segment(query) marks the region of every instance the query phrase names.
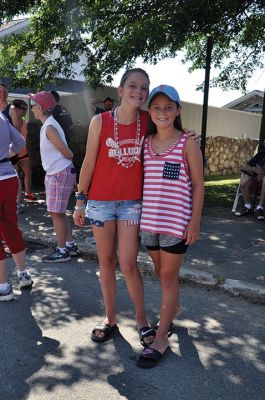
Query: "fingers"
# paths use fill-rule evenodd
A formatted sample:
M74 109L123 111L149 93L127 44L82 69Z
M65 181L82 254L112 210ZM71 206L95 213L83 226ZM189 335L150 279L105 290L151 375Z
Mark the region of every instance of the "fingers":
M85 215L84 211L80 212L76 212L76 210L73 215L73 219L75 224L76 225L80 227L83 227L85 223Z

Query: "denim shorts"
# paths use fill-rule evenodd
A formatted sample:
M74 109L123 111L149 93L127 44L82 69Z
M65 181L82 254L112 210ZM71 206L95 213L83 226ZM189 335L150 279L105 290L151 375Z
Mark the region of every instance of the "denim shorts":
M140 223L141 214L142 208L142 200L110 201L103 201L89 200L86 207L86 215L89 220L90 224L98 226L104 226L104 222L107 221L131 220Z

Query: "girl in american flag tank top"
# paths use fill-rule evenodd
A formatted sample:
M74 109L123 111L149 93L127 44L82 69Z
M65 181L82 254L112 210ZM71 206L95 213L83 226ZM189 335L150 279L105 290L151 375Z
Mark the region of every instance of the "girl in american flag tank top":
M172 86L161 85L152 90L149 96L148 103L149 111L153 125L153 132L145 138L144 149L144 178L143 201L140 230L142 241L147 247L154 263L159 278L162 291L162 296L160 310L160 320L157 326L157 333L152 345L144 349L137 363L141 368L150 368L156 366L169 347L169 328L172 324L172 320L182 311L179 302L179 272L187 247L199 239L200 225L204 194L203 173L203 165L201 152L197 143L185 134L182 129L180 116L181 110L178 92Z

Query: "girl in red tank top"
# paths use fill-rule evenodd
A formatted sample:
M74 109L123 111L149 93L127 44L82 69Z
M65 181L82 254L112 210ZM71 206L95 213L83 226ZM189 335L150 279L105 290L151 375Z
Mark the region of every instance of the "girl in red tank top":
M151 328L146 318L144 307L144 294L142 278L137 265L137 257L139 245L139 226L141 211L142 185L142 159L141 155L143 140L147 132L148 113L139 109L146 102L149 91L149 77L144 70L137 68L126 71L121 80L118 90L121 101L120 106L112 112L108 112L94 116L90 124L87 143L86 153L80 173L76 205L73 218L76 225L84 227L85 215L84 201L88 192L88 202L87 209L88 215L96 242L100 267L100 283L105 305L105 317L101 323L96 326L91 335L91 340L104 343L117 327L115 300L116 290L115 268L117 259L116 250L116 241L118 250L120 268L124 275L130 296L135 308L136 320L141 342L144 346L148 345L154 340L155 330Z

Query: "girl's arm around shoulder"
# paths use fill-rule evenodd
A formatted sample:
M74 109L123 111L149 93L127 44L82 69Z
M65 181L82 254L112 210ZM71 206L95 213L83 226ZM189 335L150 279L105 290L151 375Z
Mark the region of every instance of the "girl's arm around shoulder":
M204 197L204 188L203 167L203 163L202 154L200 149L197 143L192 138L188 138L186 145L185 154L188 164L190 173L190 177L192 186L192 217L190 222L186 230L186 243L191 244L199 239L200 227L200 221L202 212Z
M59 133L55 127L51 125L48 125L46 129L46 136L48 140L52 143L57 150L61 152L64 157L71 160L73 158L73 154L72 152L67 145L62 139Z

